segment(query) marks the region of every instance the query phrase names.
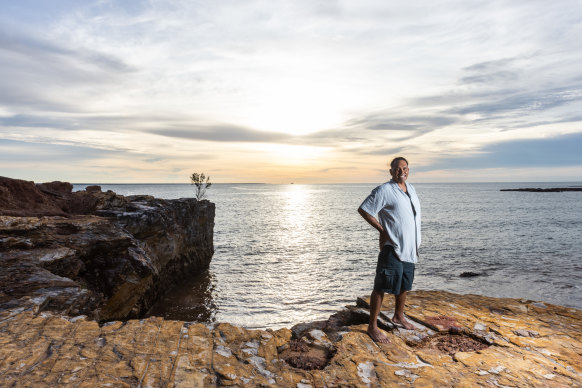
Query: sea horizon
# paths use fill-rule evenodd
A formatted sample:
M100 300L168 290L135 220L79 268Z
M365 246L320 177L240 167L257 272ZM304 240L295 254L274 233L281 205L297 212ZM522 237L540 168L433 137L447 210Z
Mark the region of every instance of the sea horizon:
M487 184L524 183L545 183L543 184L552 183L558 184L563 183L582 183L582 180L578 181L573 181L567 180L569 181L451 181L442 182L440 181L421 181L417 182L413 181L407 182L413 184ZM281 183L255 182L218 182L220 183L211 182L212 185L228 185L237 184L260 185L361 185L378 184L381 182L385 182L391 180L387 178L386 180L377 182L353 182L313 183L301 183L297 182ZM157 182L153 183L145 182L120 183L104 182L100 183L94 182L69 182L74 185L186 185L191 186L191 183L163 183Z

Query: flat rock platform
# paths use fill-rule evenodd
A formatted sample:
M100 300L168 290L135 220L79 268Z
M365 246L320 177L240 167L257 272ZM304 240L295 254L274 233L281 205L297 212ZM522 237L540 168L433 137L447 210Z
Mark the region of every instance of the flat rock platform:
M406 330L391 325L392 298L385 298L383 322L390 344L375 344L366 333L367 299L359 297L357 306L351 306L324 321L302 324L290 329L268 330L249 330L224 323L208 325L152 318L141 320L115 321L100 325L81 316L73 318L55 313L16 308L0 311L0 387L200 387L211 386L318 387L387 387L398 386L429 387L582 387L582 310L526 300L492 298L473 295L461 295L437 291L414 291L409 294L406 310L417 330Z

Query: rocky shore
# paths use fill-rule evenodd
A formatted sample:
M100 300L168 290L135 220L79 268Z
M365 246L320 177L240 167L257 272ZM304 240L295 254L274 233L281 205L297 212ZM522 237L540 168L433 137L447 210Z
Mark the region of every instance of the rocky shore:
M310 322L278 330L250 330L227 323L209 324L165 320L161 318L138 319L171 284L187 274L207 268L212 255L213 203L186 199L166 201L144 196L124 197L92 187L73 194L71 184L56 182L42 185L0 177L0 386L5 387L194 387L217 386L282 387L389 387L397 385L420 387L571 387L582 387L582 310L526 300L493 298L436 291L414 291L408 296L406 310L416 330L397 328L388 320L393 309L392 298L385 298L380 327L387 331L390 344L375 344L365 332L369 314L368 298L361 298L324 321Z
M104 192L97 186L89 186L85 191L72 192L72 185L64 182L37 184L31 182L0 177L0 309L20 308L32 308L35 312L52 311L72 316L83 315L98 321L141 317L163 293L182 278L200 272L208 267L213 254L214 203L192 199L164 200L146 196L122 196L110 191Z
M249 330L224 323L209 325L151 318L143 320L116 321L101 325L84 317L73 318L50 312L36 314L33 310L20 308L3 311L0 315L0 386L151 387L259 386L280 387L389 387L399 385L419 387L582 387L582 314L580 310L524 300L490 298L472 295L417 291L410 294L407 310L417 327L414 331L391 327L390 322L384 322L391 344L375 344L366 333L366 300L359 299L361 307L351 306L324 321L298 325L291 329L267 330ZM382 308L388 316L393 307L389 298Z

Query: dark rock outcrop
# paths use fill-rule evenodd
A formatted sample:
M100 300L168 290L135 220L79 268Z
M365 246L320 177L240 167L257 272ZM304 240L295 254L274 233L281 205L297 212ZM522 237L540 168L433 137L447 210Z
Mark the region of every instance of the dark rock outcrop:
M462 272L459 276L459 277L466 278L472 277L476 277L482 275L479 273L477 273L469 271L467 272Z
M93 186L84 191L72 192L72 184L60 182L42 184L0 177L0 308L31 307L36 311L50 310L72 315L82 314L101 321L140 317L169 288L185 277L208 268L213 252L214 203L192 199L163 200L147 196L120 196L110 191L103 193L98 186Z
M17 216L43 216L47 215L60 216L64 216L68 213L62 209L60 201L56 198L62 197L62 194L48 193L41 191L41 187L49 191L53 184L34 185L34 182L0 177L0 215ZM70 187L69 192L72 191L72 184Z
M577 191L582 191L582 187L567 187L565 188L529 188L507 189L502 189L499 191L510 191L529 192L556 192Z

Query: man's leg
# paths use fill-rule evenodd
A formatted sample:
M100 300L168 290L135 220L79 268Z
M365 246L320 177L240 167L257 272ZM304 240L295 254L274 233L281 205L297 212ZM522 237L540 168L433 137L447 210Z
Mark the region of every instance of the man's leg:
M405 329L412 330L414 329L414 326L407 321L404 316L404 310L407 293L407 291L402 291L399 295L395 295L395 312L392 321L403 326Z
M377 325L377 320L381 307L383 299L384 293L383 291L373 290L370 299L370 320L369 325L367 331L370 336L375 342L384 343L389 343L389 339L381 332Z

